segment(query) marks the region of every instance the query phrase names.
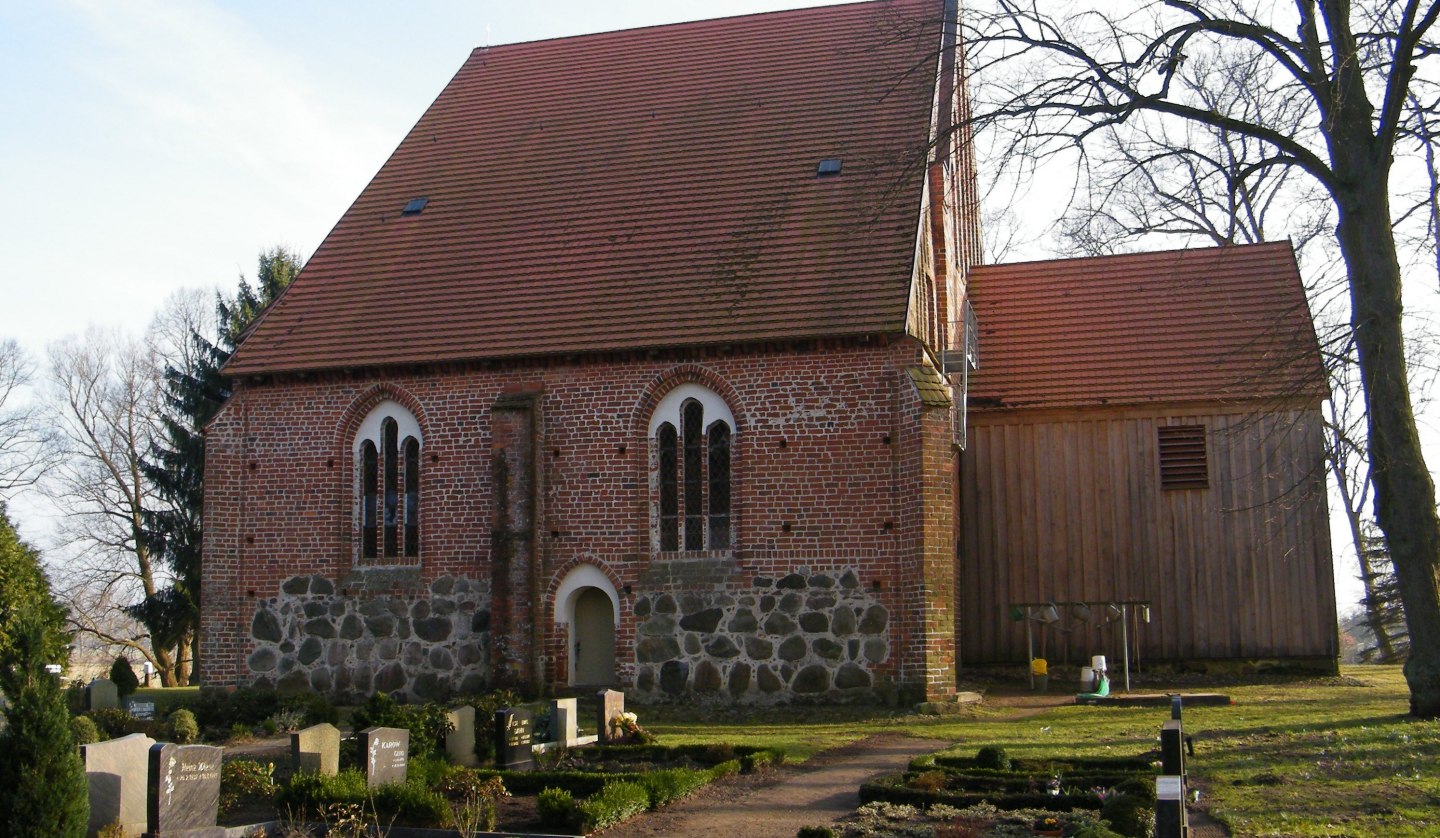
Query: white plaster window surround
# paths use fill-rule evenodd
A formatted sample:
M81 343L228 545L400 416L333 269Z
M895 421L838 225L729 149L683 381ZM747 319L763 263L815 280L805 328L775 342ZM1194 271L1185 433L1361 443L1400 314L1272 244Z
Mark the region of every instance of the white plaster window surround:
M696 555L733 550L733 458L736 424L732 411L722 397L698 383L684 383L664 394L649 420L649 443L651 454L651 548L654 553Z
M353 558L358 565L417 565L420 558L420 518L419 501L423 439L419 423L408 409L394 399L385 399L370 410L360 424L352 444L355 480L353 490Z

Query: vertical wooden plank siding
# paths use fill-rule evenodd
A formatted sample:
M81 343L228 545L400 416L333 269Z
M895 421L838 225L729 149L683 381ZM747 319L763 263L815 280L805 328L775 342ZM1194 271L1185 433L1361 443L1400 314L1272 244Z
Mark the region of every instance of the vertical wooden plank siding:
M1025 626L1010 619L1011 602L1151 600L1153 622L1141 628L1140 649L1144 660L1256 659L1335 656L1337 639L1319 410L1299 408L1272 412L1093 411L1062 414L980 413L971 417L970 444L962 459L960 590L962 659L967 663L1024 662ZM1209 489L1161 490L1157 427L1199 424L1206 428ZM1100 624L1098 609L1089 622L1066 620L1070 632L1049 632L1049 658L1076 661L1092 654L1120 655L1119 626Z

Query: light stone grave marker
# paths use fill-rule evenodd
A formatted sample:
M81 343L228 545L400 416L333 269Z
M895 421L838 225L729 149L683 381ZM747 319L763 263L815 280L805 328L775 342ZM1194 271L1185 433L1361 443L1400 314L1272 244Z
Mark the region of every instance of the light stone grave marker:
M360 743L365 762L365 773L368 787L372 788L389 783L403 783L407 778L408 761L409 730L383 727L373 727L360 732Z
M574 747L578 738L578 705L577 698L554 699L551 704L549 741L558 743L566 747Z
M625 697L623 692L606 689L601 691L596 695L599 699L599 708L597 713L598 737L599 744L607 744L615 740L611 721L625 712Z
M292 770L296 773L317 773L324 776L335 776L338 772L340 733L339 728L327 723L322 723L291 733L291 752Z
M135 836L145 831L147 820L146 800L149 750L156 741L143 734L136 733L112 740L80 746L86 774L90 811L87 835L94 835L101 829L117 822L127 836Z
M147 796L147 838L222 838L227 831L216 826L223 748L210 746L157 743L149 749L149 776Z
M447 754L452 762L463 766L472 767L479 763L475 748L476 738L475 719L476 715L474 707L466 705L450 711L449 718L453 729L446 736L445 746Z

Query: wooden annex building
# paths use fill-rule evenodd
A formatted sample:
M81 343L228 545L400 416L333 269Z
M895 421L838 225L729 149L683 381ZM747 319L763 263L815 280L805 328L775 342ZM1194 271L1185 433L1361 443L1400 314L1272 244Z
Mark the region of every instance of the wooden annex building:
M952 696L963 665L1025 663L1024 626L1009 619L1016 602L1148 602L1152 616L1135 649L1145 660L1292 660L1333 667L1336 637L1318 428L1324 378L1288 244L981 267L978 204L953 1L874 1L499 46L475 50L228 363L235 393L207 430L201 646L208 685L261 684L355 696L382 690L424 699L506 683L551 692L621 685L635 701L891 701ZM1073 654L1119 653L1071 628Z

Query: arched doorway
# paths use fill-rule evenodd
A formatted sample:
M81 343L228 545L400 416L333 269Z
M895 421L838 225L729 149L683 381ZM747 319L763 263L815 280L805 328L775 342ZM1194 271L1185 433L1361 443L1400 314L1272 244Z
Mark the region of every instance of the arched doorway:
M568 685L589 687L612 686L616 683L615 629L619 610L619 596L607 575L594 565L581 564L566 574L556 590L554 614L558 629L565 634L568 650Z
M571 622L571 641L573 660L572 685L601 686L613 684L615 679L614 612L610 598L602 591L594 586L580 589L575 599L573 618Z

